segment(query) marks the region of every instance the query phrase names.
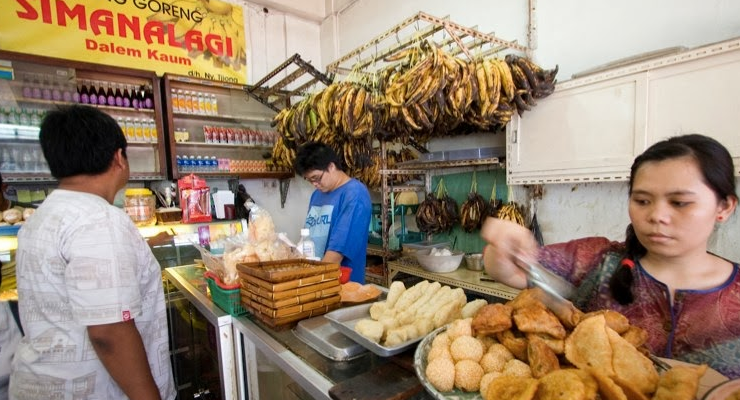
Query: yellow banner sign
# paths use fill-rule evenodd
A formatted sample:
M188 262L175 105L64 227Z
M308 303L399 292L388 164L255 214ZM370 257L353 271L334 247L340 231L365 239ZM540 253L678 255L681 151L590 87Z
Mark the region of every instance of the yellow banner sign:
M156 71L159 75L168 72L200 78L242 84L246 83L246 43L242 7L218 0L1 0L4 4L0 19L0 49L24 53L109 65Z

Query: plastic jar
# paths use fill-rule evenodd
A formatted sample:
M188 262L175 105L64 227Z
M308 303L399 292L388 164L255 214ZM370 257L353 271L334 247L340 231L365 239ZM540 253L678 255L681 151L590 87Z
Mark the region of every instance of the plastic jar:
M155 197L149 189L143 188L132 188L125 191L124 209L137 226L148 226L156 224L156 204Z

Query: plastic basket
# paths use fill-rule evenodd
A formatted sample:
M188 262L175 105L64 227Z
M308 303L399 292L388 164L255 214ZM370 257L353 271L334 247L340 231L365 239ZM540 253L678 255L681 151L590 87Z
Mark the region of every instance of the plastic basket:
M219 286L220 280L212 273L207 272L203 275L206 279L211 296L213 302L223 310L234 316L239 316L244 315L247 311L241 302L241 293L239 285L232 289L225 289Z

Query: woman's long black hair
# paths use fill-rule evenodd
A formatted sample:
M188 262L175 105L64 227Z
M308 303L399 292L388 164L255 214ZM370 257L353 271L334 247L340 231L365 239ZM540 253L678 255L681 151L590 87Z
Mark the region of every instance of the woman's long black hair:
M690 134L674 137L655 143L635 159L631 168L629 183L629 195L631 195L635 176L640 167L647 162L655 162L684 157L690 157L695 160L702 174L704 182L715 194L719 202L731 198L737 198L733 161L731 155L725 147L713 138L697 134ZM626 230L626 249L624 258L610 280L610 291L615 300L622 305L631 304L634 300L632 289L634 278L633 270L634 262L644 256L647 250L637 238L631 223Z

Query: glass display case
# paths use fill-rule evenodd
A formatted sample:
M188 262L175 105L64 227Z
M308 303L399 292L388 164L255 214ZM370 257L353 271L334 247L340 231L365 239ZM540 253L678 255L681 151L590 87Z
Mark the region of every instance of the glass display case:
M127 150L132 180L159 180L167 177L161 100L159 79L154 72L112 67L28 55L0 50L0 170L6 182L24 182L53 181L38 143L39 126L46 112L60 105L79 103L98 107L118 121L127 136L128 146Z

